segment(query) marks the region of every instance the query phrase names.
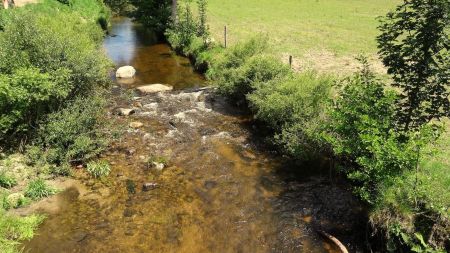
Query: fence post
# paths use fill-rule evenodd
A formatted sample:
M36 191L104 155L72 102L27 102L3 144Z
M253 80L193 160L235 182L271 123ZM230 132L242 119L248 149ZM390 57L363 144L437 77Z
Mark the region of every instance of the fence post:
M289 65L292 69L292 65L293 59L292 55L289 55Z
M227 26L224 26L224 47L227 48Z

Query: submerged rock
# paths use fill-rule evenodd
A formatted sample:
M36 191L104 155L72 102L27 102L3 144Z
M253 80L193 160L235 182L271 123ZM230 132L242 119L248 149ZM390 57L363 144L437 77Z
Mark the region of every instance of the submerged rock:
M127 150L126 153L126 154L130 156L136 153L136 149L135 148L131 148Z
M157 170L162 171L165 167L165 165L163 163L153 162L153 167Z
M121 116L128 116L135 113L136 112L135 109L134 109L118 108L116 111L117 114Z
M148 191L156 189L159 185L156 183L144 183L142 189L144 191Z
M161 84L153 84L149 85L141 86L135 89L138 89L136 90L143 94L151 94L160 92L169 91L173 90L173 87Z
M116 72L116 77L119 78L130 78L134 77L134 76L136 72L135 68L131 66L122 66L124 67L120 67Z
M134 128L140 128L144 126L145 125L141 122L135 121L137 122L131 122L129 125L129 127Z

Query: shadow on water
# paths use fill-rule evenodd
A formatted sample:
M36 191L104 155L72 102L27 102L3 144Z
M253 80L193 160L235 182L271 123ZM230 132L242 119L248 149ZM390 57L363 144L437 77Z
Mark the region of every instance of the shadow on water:
M331 184L327 173L316 164L293 164L261 147L257 131L246 114L232 106L208 89L186 89L140 97L135 100L122 96L112 96L110 111L117 107L130 107L140 103L139 111L127 117L111 115L118 124L126 126L133 121L140 121L145 125L138 129L129 128L118 142L113 143L102 159L109 161L112 166L111 176L102 181L93 179L80 170L75 175L88 190L77 194L70 192L61 194L70 204L59 213L51 213L38 231L38 235L24 245L26 251L51 253L70 252L184 252L191 253L206 252L235 253L296 252L327 253L338 252L318 235L317 230L325 230L342 239L352 252L360 251L360 222L363 212L344 185L337 182ZM188 63L187 59L173 55L167 45L157 44L145 35L138 35L137 27L126 18L115 22L111 32L118 36L106 38L105 47L117 65L132 64L139 70L134 84L123 84L117 88L119 94L129 92L129 88L142 83L159 82L177 84L176 88L201 86L202 78L182 63ZM164 157L169 165L161 171L147 164L149 157Z

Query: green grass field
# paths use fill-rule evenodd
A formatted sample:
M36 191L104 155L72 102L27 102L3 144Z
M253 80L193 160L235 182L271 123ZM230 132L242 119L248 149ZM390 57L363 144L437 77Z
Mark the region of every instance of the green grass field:
M393 9L401 1L397 0L288 0L281 1L265 0L230 0L226 1L216 0L208 0L208 19L212 33L216 41L223 42L224 25L227 25L229 45L245 39L259 32L267 33L273 45L272 52L287 62L288 55L294 55L294 66L298 69L311 68L321 71L343 72L347 73L355 69L355 56L360 53L364 53L371 58L377 72L383 71L382 65L376 58L377 47L375 39L378 33L377 28L378 24L377 17L385 15L388 11Z

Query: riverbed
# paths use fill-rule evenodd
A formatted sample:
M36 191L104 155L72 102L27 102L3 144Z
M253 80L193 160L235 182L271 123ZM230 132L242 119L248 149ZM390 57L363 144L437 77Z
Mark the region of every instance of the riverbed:
M110 105L107 111L110 118L125 129L120 139L114 142L101 159L107 160L112 166L111 174L104 180L95 180L80 172L74 176L83 184L58 194L62 204L57 212L47 213L48 217L32 240L23 244L27 252L187 252L191 253L204 252L339 252L317 232L324 231L337 237L353 252L363 252L364 212L344 183L326 169L326 161L315 164L294 164L265 146L258 127L246 113L231 105L207 86L205 79L193 70L188 59L178 56L165 43L159 43L153 35L127 18L113 19L113 27L104 43L104 49L117 66L132 65L138 70L134 80L115 80L116 86L112 88ZM153 82L174 86L174 91L144 96L134 92L135 87ZM166 160L164 168L155 168L147 161L153 157ZM136 112L128 117L115 114L118 108L133 108ZM141 128L128 127L131 122L144 123Z

